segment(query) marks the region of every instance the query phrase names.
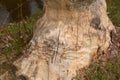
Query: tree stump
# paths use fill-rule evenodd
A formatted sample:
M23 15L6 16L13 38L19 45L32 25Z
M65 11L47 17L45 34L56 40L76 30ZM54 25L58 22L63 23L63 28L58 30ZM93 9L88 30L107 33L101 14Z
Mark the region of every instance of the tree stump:
M35 28L33 37L29 44L31 46L30 47L25 54L28 56L24 56L17 60L14 64L17 66L18 70L16 74L21 76L29 80L70 80L76 75L76 71L85 67L89 66L89 65L93 59L94 59L98 56L98 52L106 52L109 47L111 43L111 39L110 35L111 31L115 31L115 29L110 20L108 17L107 12L106 1L104 0L45 0L45 5L44 3L45 11L45 12L42 18L40 18L36 24L36 28Z

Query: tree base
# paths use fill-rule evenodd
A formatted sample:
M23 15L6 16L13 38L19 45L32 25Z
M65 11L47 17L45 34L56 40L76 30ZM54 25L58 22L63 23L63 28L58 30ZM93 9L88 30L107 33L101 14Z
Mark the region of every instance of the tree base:
M19 75L23 75L30 80L70 80L76 75L76 71L89 65L91 61L95 59L99 55L98 53L106 52L110 45L111 41L111 39L110 34L112 30L115 30L114 27L108 17L106 12L106 8L105 1L101 0L96 0L93 4L89 6L90 7L81 11L72 11L72 14L70 11L63 12L62 10L59 10L59 15L55 13L55 17L52 13L57 11L51 10L50 13L46 12L44 16L38 21L36 30L35 30L33 38L30 43L30 47L28 51L27 50L28 56L23 58L22 58L15 62L15 64L18 68L18 72L15 74ZM64 14L65 13L71 13L71 14L68 15ZM103 2L102 4L99 2Z

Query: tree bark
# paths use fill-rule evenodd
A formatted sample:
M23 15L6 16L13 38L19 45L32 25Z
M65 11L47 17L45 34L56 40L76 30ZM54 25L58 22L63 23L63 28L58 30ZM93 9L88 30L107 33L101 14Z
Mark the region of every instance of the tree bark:
M111 43L111 39L110 34L111 31L115 31L114 27L108 17L106 11L107 9L105 0L45 0L45 5L44 3L45 8L45 12L43 17L39 19L37 23L36 24L36 28L35 28L33 37L29 44L30 48L27 50L26 55L21 58L14 63L17 66L18 70L16 74L22 76L22 78L25 77L29 80L70 80L76 75L76 71L79 69L89 66L89 65L92 61L94 59L97 57L99 52L106 52L108 49Z

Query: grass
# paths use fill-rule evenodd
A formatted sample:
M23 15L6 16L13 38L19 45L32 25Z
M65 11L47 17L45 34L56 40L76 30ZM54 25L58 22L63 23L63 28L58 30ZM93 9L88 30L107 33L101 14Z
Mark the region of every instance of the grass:
M103 66L102 62L96 63L91 66L90 67L86 72L87 76L88 76L88 80L120 80L120 59L118 59L114 61L110 60L112 61L107 61Z
M102 61L98 61L90 65L87 69L79 70L76 77L75 76L74 80L120 80L120 57L115 58L117 59L110 59L107 61L106 62Z
M9 24L0 30L0 40L1 44L0 48L2 51L2 53L8 57L10 57L17 54L21 53L21 52L25 46L29 41L32 37L33 27L36 21L39 16L38 17L38 13L36 13L27 20L22 20L22 21L17 23L13 23ZM39 14L41 14L40 11Z
M6 55L8 57L10 57L15 54L19 54L22 50L25 45L27 44L30 39L32 35L32 30L31 32L32 28L31 30L32 23L30 27L30 23L27 22L26 24L23 20L21 23L17 23L15 24L9 25L1 30L0 32L1 42L3 42L2 45L3 43L2 49L2 53Z
M120 1L118 0L107 0L108 10L108 14L110 18L115 26L120 26L120 7L119 9L120 5Z

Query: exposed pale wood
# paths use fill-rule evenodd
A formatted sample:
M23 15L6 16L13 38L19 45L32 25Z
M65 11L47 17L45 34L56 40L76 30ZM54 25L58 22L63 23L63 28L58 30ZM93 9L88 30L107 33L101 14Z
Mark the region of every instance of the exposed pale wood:
M30 80L71 80L76 74L76 70L80 69L89 65L93 59L97 57L98 52L106 52L111 42L110 33L111 31L115 31L114 27L109 19L107 15L106 9L106 4L105 0L46 0L45 7L45 12L44 16L40 19L38 21L36 24L36 28L34 32L34 35L30 43L30 47L26 53L28 55L27 57L23 57L16 61L15 64L18 68L18 72L15 74L19 75L23 75Z

